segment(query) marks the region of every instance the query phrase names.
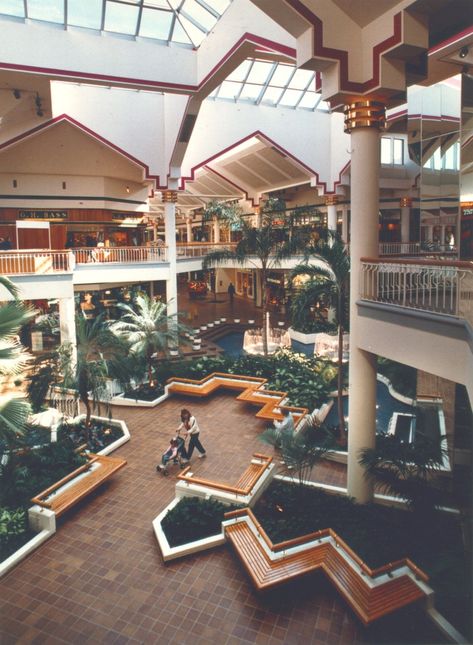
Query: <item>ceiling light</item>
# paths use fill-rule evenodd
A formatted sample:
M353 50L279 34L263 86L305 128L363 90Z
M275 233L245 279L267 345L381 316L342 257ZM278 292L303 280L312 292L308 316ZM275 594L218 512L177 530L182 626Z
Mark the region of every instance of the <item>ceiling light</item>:
M13 90L13 95L15 99L19 99L21 98L21 94L20 90L16 89Z
M465 46L461 48L459 52L459 56L462 60L463 59L467 57L469 52L469 48L466 46Z

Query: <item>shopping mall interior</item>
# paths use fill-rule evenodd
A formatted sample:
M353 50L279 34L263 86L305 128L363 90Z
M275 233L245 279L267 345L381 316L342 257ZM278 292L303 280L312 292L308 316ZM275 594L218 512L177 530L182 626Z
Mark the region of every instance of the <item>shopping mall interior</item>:
M465 0L0 0L0 489L0 642L5 643L174 643L185 644L458 643L471 641L471 524L473 400L473 4ZM181 499L222 504L218 546L190 546L178 557L162 535L161 520ZM338 514L372 513L395 542L406 514L422 546L385 556L385 530L346 534L342 519L326 526L329 508L313 510L304 489L355 505ZM81 473L65 468L27 495L36 480L20 459L42 449L55 458L76 432L72 461ZM196 433L181 424L190 441L155 472L184 407L199 420ZM287 533L271 533L260 518L272 507L283 516L293 503L300 509ZM288 411L301 457L290 457L283 439L261 441L283 422ZM377 457L376 477L365 462L386 438L396 443L398 453ZM156 324L154 345L139 344L131 326ZM275 492L298 481L300 497L275 497ZM33 424L47 427L49 449L35 433L25 438ZM108 439L91 429L91 408ZM321 432L327 429L333 444L322 450ZM179 522L192 524L195 516L187 508ZM69 430L81 413L83 431ZM322 513L312 524L298 518ZM437 445L426 458L426 440ZM318 427L316 449L308 443ZM113 415L121 431L108 428ZM104 346L100 334L113 334Z

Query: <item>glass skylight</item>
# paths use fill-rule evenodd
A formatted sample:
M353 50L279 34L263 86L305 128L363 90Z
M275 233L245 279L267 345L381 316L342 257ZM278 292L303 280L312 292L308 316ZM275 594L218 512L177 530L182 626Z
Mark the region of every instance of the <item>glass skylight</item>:
M130 36L177 42L197 47L214 27L233 0L0 0L0 14L22 18L61 24L65 27L79 27L122 34Z
M283 63L271 62L255 59L247 59L236 68L219 87L210 94L209 98L216 100L220 99L238 101L245 101L258 105L281 106L293 108L300 108L313 111L317 109L328 111L330 106L321 99L321 95L315 91L315 73L311 71L298 69L294 65Z

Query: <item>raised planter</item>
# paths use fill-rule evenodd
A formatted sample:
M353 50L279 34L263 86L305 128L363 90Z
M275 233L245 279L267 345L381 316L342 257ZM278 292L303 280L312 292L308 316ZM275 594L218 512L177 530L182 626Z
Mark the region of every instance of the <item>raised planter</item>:
M222 528L219 534L198 540L179 546L171 547L161 526L161 522L170 510L171 510L179 503L180 499L176 497L153 521L153 529L162 553L163 560L167 561L216 547L225 543L225 537Z
M127 426L125 422L121 420L114 419L110 420L108 417L104 417L93 415L92 418L97 419L103 421L112 425L119 426L123 432L123 436L119 438L95 454L102 455L108 455L124 444L130 440L131 436ZM85 414L81 414L74 418L74 421L80 421L86 418Z
M132 398L126 397L122 394L116 396L111 399L110 403L114 405L121 406L153 407L154 407L168 398L167 392L165 387L165 392L154 400L148 401Z
M290 336L292 340L295 340L303 344L314 344L316 339L316 333L307 334L305 333L294 330L291 326L288 330Z

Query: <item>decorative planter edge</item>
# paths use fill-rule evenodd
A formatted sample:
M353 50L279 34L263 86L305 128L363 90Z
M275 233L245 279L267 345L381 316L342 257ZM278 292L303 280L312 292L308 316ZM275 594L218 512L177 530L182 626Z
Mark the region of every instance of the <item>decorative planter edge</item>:
M160 512L161 513L152 521L153 529L161 551L163 559L165 562L219 546L224 544L226 540L222 529L220 534L215 535L188 543L175 547L171 547L161 526L161 522L169 510L171 510L179 503L180 499L176 498Z

